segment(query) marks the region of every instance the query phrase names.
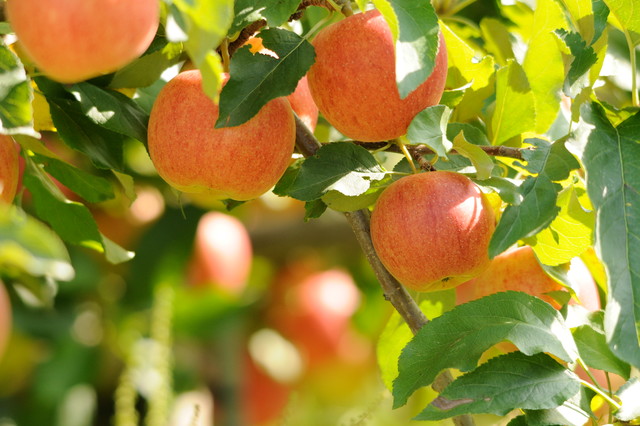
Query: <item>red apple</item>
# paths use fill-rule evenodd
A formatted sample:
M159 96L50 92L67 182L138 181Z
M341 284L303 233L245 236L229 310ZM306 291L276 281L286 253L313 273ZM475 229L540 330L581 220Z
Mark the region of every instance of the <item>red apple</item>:
M383 264L398 281L407 287L417 291L436 291L454 287L480 274L489 264L488 245L495 227L494 212L485 196L471 180L461 174L445 171L411 174L394 182L381 194L374 207L371 218L371 236L375 250Z
M189 281L196 285L212 285L226 292L236 295L240 294L245 288L251 267L252 257L252 247L250 237L243 223L234 217L220 212L210 212L201 217L197 227L194 245L194 251L189 267Z
M160 176L172 186L184 192L205 193L216 199L250 200L268 191L280 178L290 163L295 141L295 121L289 102L283 98L274 99L265 105L258 114L244 124L228 128L213 128L219 113L218 106L202 91L202 76L198 70L190 70L181 73L170 81L159 93L151 112L148 130L148 147L151 158Z
M63 83L73 83L115 71L124 66L142 54L149 46L154 37L159 23L159 4L158 0L19 0L7 0L6 11L10 23L26 53L43 72L52 78Z
M291 389L290 385L278 382L265 371L258 366L248 355L246 358L244 376L241 389L241 398L244 417L247 425L254 426L270 424L277 419L281 417L289 401L291 393Z
M12 311L9 296L5 287L4 283L0 280L0 359L4 353L11 334L12 322Z
M385 20L376 9L348 17L321 30L312 42L316 53L316 60L308 72L309 87L314 100L320 111L333 126L349 138L369 142L393 139L406 134L408 126L418 112L439 102L445 86L447 70L447 52L442 34L433 72L426 81L404 99L400 98L396 80L394 45L391 32Z
M485 271L475 278L457 287L456 290L458 303L464 303L494 293L507 290L522 291L545 300L557 308L561 307L553 298L545 293L564 290L563 286L550 277L542 268L531 246L521 246L512 248L495 257ZM569 275L574 277L575 291L584 307L591 311L600 310L600 303L595 282L589 273L579 269L579 263L573 263Z
M10 136L6 135L0 135L0 201L3 201L7 203L12 203L16 193L19 179L21 175L19 172L20 166L19 162L18 147Z

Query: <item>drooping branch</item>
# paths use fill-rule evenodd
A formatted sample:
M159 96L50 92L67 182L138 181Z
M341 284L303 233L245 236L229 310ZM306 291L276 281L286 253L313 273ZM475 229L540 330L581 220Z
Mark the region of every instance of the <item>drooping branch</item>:
M381 285L385 299L389 301L407 324L414 335L429 321L415 301L406 290L389 272L383 265L374 249L370 234L369 211L364 209L345 213L346 218L354 233L358 242ZM304 123L296 115L296 145L299 152L306 157L313 156L322 145L313 135ZM455 379L447 369L438 376L432 387L439 393ZM452 418L455 426L474 426L473 418L468 415L463 415Z

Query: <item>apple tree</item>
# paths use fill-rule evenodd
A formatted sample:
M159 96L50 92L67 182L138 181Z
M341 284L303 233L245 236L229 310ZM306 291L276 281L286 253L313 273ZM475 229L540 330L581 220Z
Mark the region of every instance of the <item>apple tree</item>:
M253 364L245 369L249 385L226 394L246 354L246 331L257 323L282 324L283 335L298 336L311 364L324 357L337 338L326 331L331 323L366 330L375 356L375 374L391 404L386 413L372 409L359 421L374 424L402 424L399 414L409 407L412 420L429 424L579 425L640 424L640 105L636 49L640 42L640 8L625 0L289 0L149 0L145 1L7 0L2 3L0 127L0 276L12 302L0 310L0 349L5 345L6 381L17 384L0 389L1 415L26 424L46 424L54 414L60 424L72 424L68 406L90 400L95 424L136 425L142 414L150 425L170 424L178 393L195 387L201 376L216 376L223 424L272 424L277 420L312 424L308 417L296 417L289 386L271 387ZM348 227L355 247L326 257L355 259L348 267L359 283L341 272L329 274L334 291L328 301L310 280L293 293L277 289L275 261L293 253L274 254L276 246L320 223ZM286 340L263 330L248 348L264 354L260 341L277 339L281 351L269 359L284 378L297 368ZM318 375L337 381L358 371L363 361L328 368ZM223 224L209 228L221 243L208 245L200 220L215 211ZM278 214L289 224L260 247L260 225L267 229ZM200 370L185 368L184 352L197 341L201 348ZM322 229L305 244L322 245L345 236ZM225 221L224 216L235 216L254 229L250 237L261 257L252 252L237 220ZM296 216L265 208L270 202L301 207ZM219 284L214 292L193 292L189 287L208 279ZM45 346L48 360L39 363L17 353L38 354L38 345ZM207 402L195 402L203 411L187 424L207 424ZM254 398L255 411L242 409L245 398ZM304 81L306 99L292 98ZM429 190L408 183L433 181ZM286 320L290 299L298 301ZM207 252L220 255L208 265ZM332 414L316 408L315 417ZM295 267L282 274L292 280Z

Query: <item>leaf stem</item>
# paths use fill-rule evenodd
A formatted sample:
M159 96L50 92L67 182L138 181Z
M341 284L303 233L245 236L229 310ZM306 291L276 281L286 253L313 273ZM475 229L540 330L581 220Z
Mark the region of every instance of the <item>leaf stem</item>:
M406 158L407 159L414 174L419 172L418 171L413 161L413 158L411 154L407 149L406 145L402 142L398 140L396 144L402 153Z
M629 48L630 55L631 73L632 73L631 77L632 89L631 87L632 95L632 103L634 107L640 106L640 102L638 94L637 81L637 65L635 47L630 35L629 31L625 29L623 32Z
M584 386L592 390L598 394L598 395L604 399L612 406L616 409L621 409L621 404L616 401L611 397L607 393L607 392L602 389L598 386L590 383L584 380L580 379L580 383Z

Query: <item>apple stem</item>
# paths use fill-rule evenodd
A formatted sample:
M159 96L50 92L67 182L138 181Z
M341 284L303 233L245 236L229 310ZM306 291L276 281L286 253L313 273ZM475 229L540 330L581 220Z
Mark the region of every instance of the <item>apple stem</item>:
M230 58L229 45L229 39L225 37L220 47L221 54L222 60L222 64L224 71L228 73L229 71Z
M429 321L418 305L405 288L392 276L379 259L372 242L370 232L370 217L368 209L344 213L347 220L354 233L359 244L381 285L385 299L389 301L407 324L414 335ZM306 157L313 156L321 146L313 134L296 114L296 145L299 152ZM433 384L433 388L439 392L454 380L450 372L446 370L441 373ZM452 418L455 426L475 426L474 419L469 415L463 415Z
M418 171L413 161L413 157L412 156L409 152L405 144L399 140L397 140L396 143L399 148L401 152L406 158L407 159L412 170L414 174L419 172Z
M589 388L595 392L608 402L609 404L617 409L618 409L622 406L618 402L613 399L609 392L608 392L602 388L594 377L589 370L588 366L584 362L579 356L577 362L583 369L591 380L593 381L593 384L588 382L584 380L580 380L581 384ZM610 383L609 386L610 389Z

